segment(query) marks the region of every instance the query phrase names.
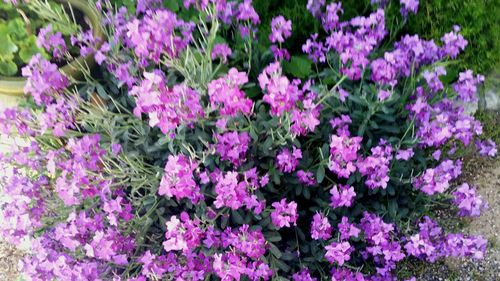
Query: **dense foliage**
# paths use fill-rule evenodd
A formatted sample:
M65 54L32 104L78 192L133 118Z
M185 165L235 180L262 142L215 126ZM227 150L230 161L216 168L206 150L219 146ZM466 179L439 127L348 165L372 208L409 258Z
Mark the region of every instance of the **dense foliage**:
M451 85L442 81L447 66L468 46L457 25L436 41L423 39L416 35L403 35L390 45L384 9L378 9L365 15L346 17L342 3L309 0L303 8L315 21L317 33L309 34L284 15L273 17L264 36L260 35L261 19L250 1L205 0L163 1L139 0L133 13L106 2L96 2L107 38L96 38L88 31L73 35L71 44L80 48L82 56L92 54L100 68L95 74L85 69L85 81L76 81L59 72L56 65L35 54L22 73L28 80L25 90L31 101L23 107L4 111L0 117L2 133L26 138L29 143L1 156L2 199L0 203L1 236L15 245L28 244L32 252L20 264L25 278L35 280L352 280L398 280L397 264L417 259L430 262L449 256L482 259L488 243L483 237L444 232L432 218L433 204L450 204L460 216L478 216L487 205L470 184L455 182L461 173L461 161L455 156L456 146L475 146L481 155L493 157L497 154L495 143L482 139L481 123L463 112L463 104L477 100L476 91L485 78L468 70L461 72ZM403 19L418 12L419 1L403 0L397 9ZM295 33L299 33L300 46L286 43ZM41 40L54 32L49 30L38 35ZM62 43L45 47L50 50L62 48Z

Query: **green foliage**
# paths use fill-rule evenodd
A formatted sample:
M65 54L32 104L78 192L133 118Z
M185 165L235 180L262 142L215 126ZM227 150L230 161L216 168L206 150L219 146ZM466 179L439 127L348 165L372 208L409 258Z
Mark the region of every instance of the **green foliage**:
M36 45L36 37L33 33L35 26L31 26L32 23L19 12L16 9L11 3L7 4L2 1L0 4L0 11L2 15L0 19L0 75L11 76L18 74L18 66L27 63L30 59L32 55L40 51Z
M460 69L470 68L479 73L487 73L500 62L500 1L496 0L420 0L419 13L415 16L410 16L408 23L408 32L412 34L419 34L422 38L439 40L443 34L451 31L454 25L459 25L464 38L470 42L461 57L461 64L457 66Z

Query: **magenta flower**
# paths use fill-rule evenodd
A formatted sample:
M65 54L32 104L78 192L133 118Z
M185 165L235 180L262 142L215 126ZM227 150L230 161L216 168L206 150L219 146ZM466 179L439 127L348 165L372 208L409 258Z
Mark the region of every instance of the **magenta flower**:
M340 135L331 135L330 148L329 169L340 177L347 178L356 171L355 161L358 159L357 153L360 148L362 137L349 137L348 131L341 131L344 132Z
M275 202L271 205L274 209L271 214L271 218L273 225L277 228L290 227L292 223L295 226L298 217L297 210L297 204L293 201L287 203L285 197L279 202Z
M328 220L328 218L319 213L315 212L317 213L313 216L313 220L311 224L311 237L316 240L323 239L323 240L327 240L332 237L331 236L332 228Z
M316 184L316 181L312 172L307 171L307 172L303 170L299 170L298 172L297 170L297 177L300 183L301 183L307 186L312 186Z
M250 140L250 135L246 132L239 133L235 132L228 132L221 135L217 134L214 136L217 141L216 148L216 152L221 155L221 159L229 161L236 167L240 166L242 164L246 161L246 154Z
M258 78L259 84L261 88L265 93L263 100L271 106L271 115L276 116L280 116L294 108L296 102L299 98L299 90L296 83L291 83L286 76L282 76L282 70L279 62L274 62L265 68Z
M359 228L358 228L353 224L349 223L349 219L347 217L343 216L340 223L338 224L338 228L341 235L340 238L342 240L346 240L350 238L351 237L358 237L361 231Z
M164 169L165 174L163 176L158 189L158 194L176 198L177 201L187 197L194 205L204 198L200 191L200 188L194 180L194 173L198 166L196 162L184 155L170 155Z
M252 111L253 103L251 99L246 98L245 93L239 88L249 81L245 72L240 72L235 68L231 68L227 74L220 78L210 82L208 86L208 94L210 98L210 103L213 109L219 109L220 114L223 116L229 116L234 117L239 113L248 114Z
M190 219L187 213L183 212L180 216L180 221L176 216L172 216L169 221L166 222L167 229L165 235L165 240L163 243L163 247L167 252L174 251L181 251L185 253L188 253L192 251L200 245L201 240L203 233L199 226L199 221Z
M407 148L409 149L401 149L397 151L396 158L398 160L409 160L412 156L413 158L414 153L412 148Z
M299 160L302 159L302 154L301 150L295 147L294 146L292 152L286 148L282 149L280 153L276 156L276 161L277 167L281 172L288 173L293 172L299 164Z
M355 190L354 192L354 187L345 185L334 185L330 191L331 197L331 203L330 205L334 208L344 207L348 207L352 206L352 204L356 195Z

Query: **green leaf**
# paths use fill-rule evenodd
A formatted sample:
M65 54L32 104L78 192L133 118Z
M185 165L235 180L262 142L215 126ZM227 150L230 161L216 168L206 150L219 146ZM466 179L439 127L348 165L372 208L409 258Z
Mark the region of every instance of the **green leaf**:
M324 180L325 174L325 169L323 165L320 165L316 172L316 178L318 183L320 183Z
M12 76L16 74L17 72L17 66L14 62L9 60L10 61L0 61L0 74L3 75L8 76Z
M277 259L281 258L282 254L280 250L279 250L277 246L272 243L269 243L270 247L270 251Z
M396 217L398 205L397 201L394 199L393 199L389 201L388 209L391 217L394 218Z
M287 73L292 75L295 77L304 79L305 78L309 76L312 72L312 62L305 56L292 56L290 62L285 61L283 64L283 68L286 74Z
M18 51L18 46L14 44L9 36L5 33L1 33L1 30L0 33L0 58L3 58L14 53Z
M269 242L277 242L281 241L282 237L281 236L278 232L268 232L264 233L264 235L265 239Z
M177 12L179 9L179 5L178 1L174 0L175 1L169 0L165 1L163 1L163 3L165 7L173 12Z

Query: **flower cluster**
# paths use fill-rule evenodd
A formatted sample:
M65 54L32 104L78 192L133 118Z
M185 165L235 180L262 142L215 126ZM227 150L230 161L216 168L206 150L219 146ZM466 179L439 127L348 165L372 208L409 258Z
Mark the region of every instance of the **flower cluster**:
M52 52L52 57L58 59L62 59L63 55L67 51L67 47L63 37L60 32L53 32L51 23L44 28L40 29L37 38L37 45L39 48L43 48L47 51Z
M276 157L277 168L281 171L285 173L289 173L294 171L297 167L299 163L299 161L302 157L302 152L299 148L293 147L292 151L286 148L280 151L280 152Z
M172 58L178 57L182 50L188 46L192 39L192 33L194 28L194 24L190 22L186 22L177 18L176 14L168 10L148 10L142 19L134 19L127 24L126 43L133 50L140 60L142 64L146 65L148 59L157 64L160 60L162 55ZM157 27L162 25L161 32Z
M253 106L253 101L245 97L245 92L239 88L249 81L245 72L240 72L235 68L231 68L226 75L218 79L211 81L208 85L208 94L210 98L210 103L213 109L219 109L219 113L224 116L229 116L234 117L239 113L246 114L250 114Z
M27 81L24 90L26 94L30 94L33 98L36 104L40 106L51 103L54 99L54 95L61 94L64 89L69 85L69 79L60 72L57 66L42 58L43 57L39 54L33 56L28 65L22 69L22 75L27 78Z
M474 217L480 215L482 209L487 209L488 205L481 196L476 194L475 188L471 187L466 183L464 183L457 188L455 192L453 192L454 200L454 204L458 207L460 216L470 216Z
M351 137L347 125L352 122L348 116L342 116L331 121L332 125L337 129L337 134L332 134L330 142L330 148L329 169L339 177L343 178L347 178L357 170L356 161L358 158L358 151L360 148L362 137Z
M158 190L158 195L164 195L168 197L174 197L179 200L186 198L195 204L202 200L203 196L200 191L200 188L193 178L197 166L196 162L183 155L170 155L165 166L165 172L160 183Z
M217 140L216 148L216 152L220 155L222 160L230 161L236 168L246 161L246 153L248 149L250 138L249 134L245 132L241 133L233 132L229 132L219 135L215 135L215 139Z
M475 144L481 156L496 156L496 143L480 138L482 125L463 110L466 103L476 101L476 91L485 78L466 70L450 85L447 78L453 74L444 67L468 45L457 27L439 42L422 40L416 35L386 38L384 7L389 1L371 1L378 8L349 20L340 1L309 0L306 7L324 29L303 42L286 42L289 50L282 46L292 35L292 22L279 14L271 22L269 41L258 36L260 19L250 0L184 0L181 6L157 0L138 0L134 15L123 7L117 9L108 1L96 1L108 39L95 38L92 30L71 35L71 43L85 56L92 55L100 68L99 79L91 77L97 71L85 72L84 80L69 86L75 80L60 73L58 67L36 54L22 72L27 79L25 91L35 102L0 113L0 132L28 139L24 145L0 156L0 236L13 245L28 245L31 251L19 265L25 279L30 280L225 280L397 280L396 271L403 261L416 258L431 262L448 256L483 258L487 242L481 237L445 232L432 220L422 214L430 202L455 204L459 216L478 216L488 204L471 185L457 183L462 164L455 152L458 148ZM65 51L61 36L48 27L41 30L38 43L58 57ZM418 10L418 0L401 0L398 4L404 19ZM101 98L95 101L94 88ZM385 41L383 51L376 48Z
M289 227L291 226L291 224L295 225L298 217L297 210L297 203L293 201L289 203L286 202L286 199L282 199L280 202L276 202L272 203L273 210L271 214L271 219L274 226L278 228Z
M200 103L200 95L194 90L188 87L184 84L176 85L169 89L165 84L163 76L156 72L144 72L144 79L139 85L132 87L130 94L136 98L136 106L133 113L139 118L143 112L149 116L149 123L152 127L157 126L166 134L172 134L178 126L183 125L188 126L205 114Z
M461 173L461 161L459 160L454 161L450 160L445 160L437 166L438 167L426 169L422 175L414 179L414 187L429 195L432 195L436 193L442 193L446 191L450 186L450 181L457 178Z
M437 224L428 217L424 217L424 221L419 224L419 232L416 234L410 237L408 241L404 247L408 254L415 257L433 262L437 260L438 258L451 256L456 257L472 257L478 259L483 258L487 242L484 238L472 236L465 236L461 234L445 234Z
M217 208L228 207L234 210L236 210L244 206L249 210L253 210L257 214L261 213L265 205L265 200L260 200L253 192L266 185L268 181L267 174L259 179L255 168L243 173L243 180L240 180L241 176L237 172L231 171L224 174L219 172L214 175L215 188L216 198L213 205Z

